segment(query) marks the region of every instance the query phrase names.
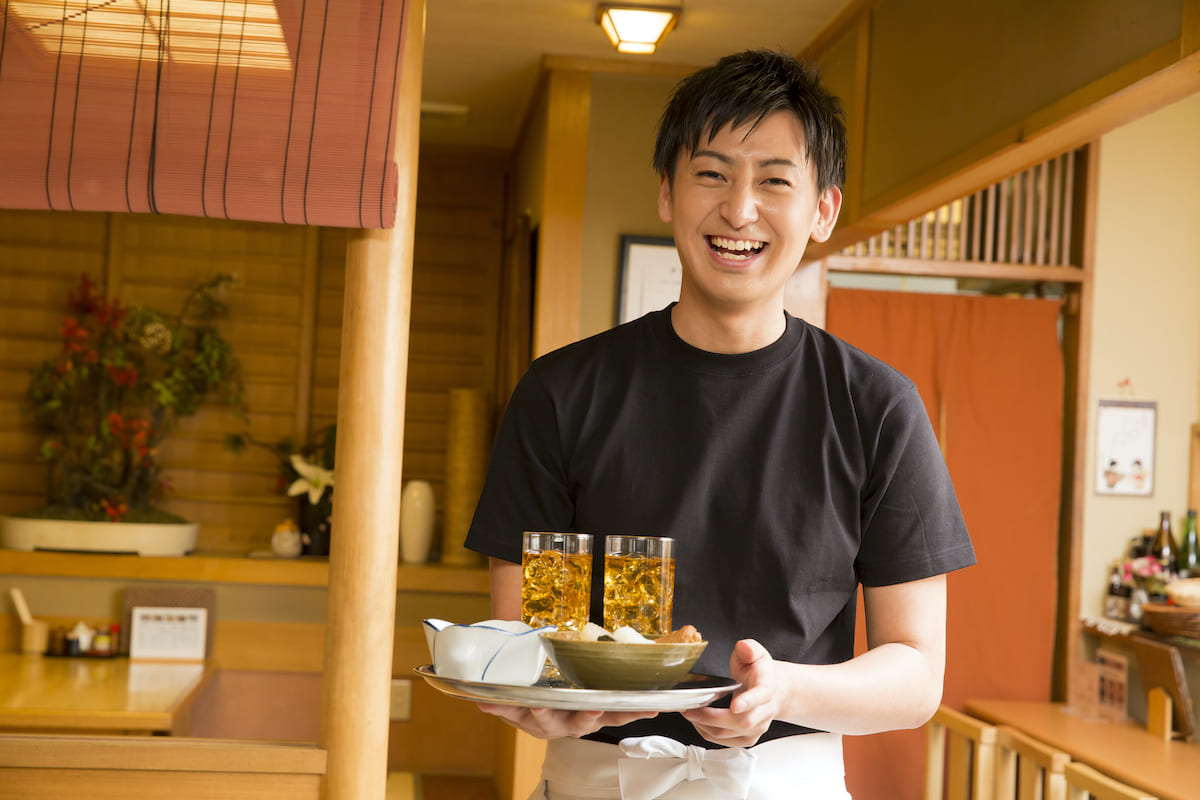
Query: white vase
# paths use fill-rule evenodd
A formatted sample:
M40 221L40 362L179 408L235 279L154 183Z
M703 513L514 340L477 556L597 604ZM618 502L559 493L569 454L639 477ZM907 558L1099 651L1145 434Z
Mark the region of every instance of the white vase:
M428 561L432 543L435 511L434 492L430 483L422 480L411 480L402 489L400 508L400 541L402 561L407 564L420 564Z

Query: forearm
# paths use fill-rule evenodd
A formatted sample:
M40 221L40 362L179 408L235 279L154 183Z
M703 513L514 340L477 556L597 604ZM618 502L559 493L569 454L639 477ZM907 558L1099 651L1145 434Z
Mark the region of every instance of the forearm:
M921 726L933 715L942 699L943 671L941 659L931 659L913 646L900 643L886 643L844 663L832 665L779 664L783 671L784 696L779 718L798 725L843 734L860 735Z

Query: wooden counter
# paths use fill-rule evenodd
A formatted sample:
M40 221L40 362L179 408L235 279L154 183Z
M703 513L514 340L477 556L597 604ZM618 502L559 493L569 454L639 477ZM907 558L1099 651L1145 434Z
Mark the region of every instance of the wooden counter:
M126 658L55 658L32 654L0 653L0 729L31 731L46 730L77 732L186 733L186 723L192 703L214 671L208 664L132 663Z
M989 700L969 700L963 705L967 713L992 723L1008 725L1068 753L1075 759L1086 763L1118 780L1140 788L1164 800L1195 800L1200 790L1200 746L1157 738L1131 722L1119 723L1081 717L1069 711L1060 703Z

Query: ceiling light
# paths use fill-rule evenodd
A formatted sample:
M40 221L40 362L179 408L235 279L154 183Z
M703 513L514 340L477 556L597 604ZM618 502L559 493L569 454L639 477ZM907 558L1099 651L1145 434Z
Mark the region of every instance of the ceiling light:
M652 53L668 32L672 30L679 18L681 6L618 5L605 3L598 7L597 20L619 52L645 54Z

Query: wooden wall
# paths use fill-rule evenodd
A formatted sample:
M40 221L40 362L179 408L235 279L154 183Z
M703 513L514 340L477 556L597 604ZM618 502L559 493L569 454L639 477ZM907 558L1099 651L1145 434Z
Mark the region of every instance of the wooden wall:
M229 408L211 405L182 423L161 449L162 463L174 489L162 506L202 525L198 550L234 554L267 548L274 525L294 510L278 490L279 481L273 456L255 447L238 456L223 448L225 434L247 429L255 438L272 442L287 435L299 440L335 421L346 235L344 230L167 216L0 210L0 514L35 507L43 503L43 473L35 458L38 440L21 414L30 368L57 352L67 293L83 271L124 302L175 310L192 284L216 272L236 272L240 283L227 297L232 316L221 325L243 365L248 416L244 423ZM448 389L461 386L490 389L494 381L497 302L503 226L506 159L490 152L447 152L424 154L420 161L411 343L403 480L430 480L441 503Z

